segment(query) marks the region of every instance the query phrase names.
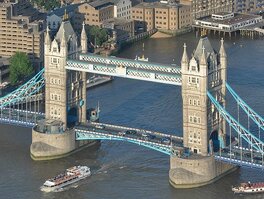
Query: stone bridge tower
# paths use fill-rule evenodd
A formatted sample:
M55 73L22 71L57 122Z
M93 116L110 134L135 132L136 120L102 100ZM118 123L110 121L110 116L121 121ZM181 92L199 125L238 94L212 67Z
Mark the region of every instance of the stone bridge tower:
M196 49L192 57L189 61L185 44L184 46L184 51L181 63L182 75L182 88L183 110L183 128L184 146L190 148L192 152L206 156L209 152L212 153L213 146L213 141L224 139L225 127L224 119L222 119L217 111L210 102L207 96L207 91L213 94L220 103L220 104L225 105L225 88L227 60L222 38L221 43L220 52L218 53L213 49L207 37L203 36L200 40Z
M30 148L31 156L34 160L43 160L61 158L79 150L80 148L96 142L90 141L75 141L75 133L73 128L67 128L79 123L86 123L86 73L84 72L69 71L65 69L67 58L74 59L79 59L79 50L82 53L87 53L87 36L83 25L80 41L81 46L78 46L78 39L70 23L67 19L67 14L65 14L64 19L61 24L59 29L53 39L50 37L50 33L48 27L45 39L45 113L46 117L44 120L38 121L38 124L32 129L32 143ZM68 116L72 114L72 118Z
M202 36L190 60L188 58L186 45L184 43L184 50L181 62L182 82L183 116L183 139L184 146L190 150L190 154L183 153L178 155L172 155L170 161L170 171L169 175L171 184L177 188L187 188L196 187L208 184L214 181L223 175L233 170L234 166L216 161L213 155L214 150L219 150L219 147L224 147L225 143L225 122L211 103L207 95L207 90L225 107L225 97L226 91L225 87L227 64L227 58L222 38L219 54L214 50L206 36Z
M57 120L62 122L65 130L71 118L67 117L70 112L77 117L74 122L86 122L86 73L82 72L68 71L65 69L67 57L73 59L78 58L78 53L79 51L77 37L71 25L70 21L64 20L61 25L52 42L49 34L49 30L47 30L47 34L45 40L45 89L45 107L46 119L50 119ZM85 30L83 25L81 37L81 52L86 54L87 50L87 39Z

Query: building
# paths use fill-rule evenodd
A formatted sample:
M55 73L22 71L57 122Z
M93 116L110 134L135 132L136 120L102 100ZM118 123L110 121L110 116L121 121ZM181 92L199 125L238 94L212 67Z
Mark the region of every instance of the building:
M227 32L233 32L246 27L249 26L257 24L263 21L262 16L256 15L243 14L225 13L219 13L215 14L212 14L212 17L207 17L195 20L195 26L197 27L215 30Z
M189 5L185 5L174 3L175 4L166 3L154 2L152 3L141 3L132 8L132 19L138 21L141 25L142 26L137 29L144 29L144 31L148 31L153 29L156 28L159 30L165 30L176 31L184 28L190 26L192 21L191 16L191 8Z
M10 65L9 60L8 58L0 58L0 90L3 83L7 78L9 74L9 63Z
M99 26L101 27L103 22L107 20L115 18L124 19L131 19L131 0L98 0L96 1L88 2L78 1L75 2L81 3L75 12L75 16L73 21L73 25L77 30L81 30L83 21L86 25L94 25Z
M28 54L30 59L35 66L42 66L43 62L43 31L45 15L42 14L32 7L28 1L23 0L21 1L10 1L0 2L0 56L5 57L10 57L17 51L24 52Z
M201 18L202 17L209 16L212 14L222 12L232 12L233 2L233 0L180 0L180 3L191 6L191 10L193 19Z
M78 6L78 7L75 14L74 19L73 25L74 29L81 30L83 21L86 25L91 25L100 26L100 28L103 22L103 21L114 18L114 4L111 2L104 0L102 1L97 1L89 3L84 3Z
M51 31L57 31L60 26L61 23L63 19L63 15L64 16L66 12L68 16L70 20L71 20L77 9L80 4L70 4L54 10L50 11L47 15L47 23Z
M115 18L126 19L131 19L131 10L132 4L131 0L112 0L112 1L114 4L114 16Z
M102 25L102 27L108 29L111 33L112 37L114 38L117 43L119 43L128 39L134 36L134 21L132 20L128 20L116 18L112 19L110 19L105 21Z
M264 10L264 0L234 0L234 9L233 7L234 12L245 13L256 13L260 12Z

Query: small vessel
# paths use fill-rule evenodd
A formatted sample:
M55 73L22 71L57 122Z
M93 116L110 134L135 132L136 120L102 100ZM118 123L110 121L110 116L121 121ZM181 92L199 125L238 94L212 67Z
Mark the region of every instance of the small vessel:
M144 61L148 62L148 58L145 58L144 55L144 44L143 42L142 56L140 57L136 55L135 60L138 61Z
M87 81L86 88L91 88L99 85L104 84L113 80L114 78L111 76L94 76L90 77Z
M246 182L247 183L242 183L238 186L236 187L232 187L232 191L235 193L259 193L264 192L264 182L260 182L256 183Z
M60 174L55 177L49 179L45 181L45 182L40 188L41 191L48 192L56 191L61 189L66 186L70 185L83 179L91 175L91 172L89 167L85 166L73 166L73 167L66 169L66 171L65 172Z

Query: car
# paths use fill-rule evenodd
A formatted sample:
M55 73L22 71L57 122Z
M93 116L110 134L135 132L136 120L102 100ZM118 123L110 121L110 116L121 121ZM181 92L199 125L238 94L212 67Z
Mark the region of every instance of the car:
M141 135L144 140L149 140L149 135L148 134L144 132L145 133L141 133L143 134Z
M127 133L120 131L120 133L119 131L117 135L119 136L123 136Z
M96 125L95 128L99 129L103 129L106 128L102 125Z
M170 138L169 137L165 137L161 139L161 142L165 144L170 144L171 142Z
M227 155L233 157L236 155L232 152L228 152Z
M148 133L149 140L150 139L155 139L157 137L155 135Z
M138 133L137 132L136 130L128 130L124 132L129 135L130 133L130 135L134 135Z

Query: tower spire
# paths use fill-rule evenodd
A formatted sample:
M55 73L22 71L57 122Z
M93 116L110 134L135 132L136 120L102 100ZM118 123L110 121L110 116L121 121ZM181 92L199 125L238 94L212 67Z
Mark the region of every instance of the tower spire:
M84 21L82 25L81 40L81 52L83 53L87 53L87 37L85 29L85 24Z
M49 30L49 26L47 25L46 33L45 40L45 45L50 45L51 42L50 37Z
M187 53L187 47L185 42L183 47L184 49L182 58L181 63L187 63L187 65L189 61Z
M224 40L225 39L221 38L221 44L219 52L221 57L226 57L226 52L224 46Z
M63 27L63 31L60 45L61 49L63 47L66 47L66 42L65 31Z
M206 65L206 59L205 52L205 48L203 45L202 50L202 54L200 60L200 65Z

